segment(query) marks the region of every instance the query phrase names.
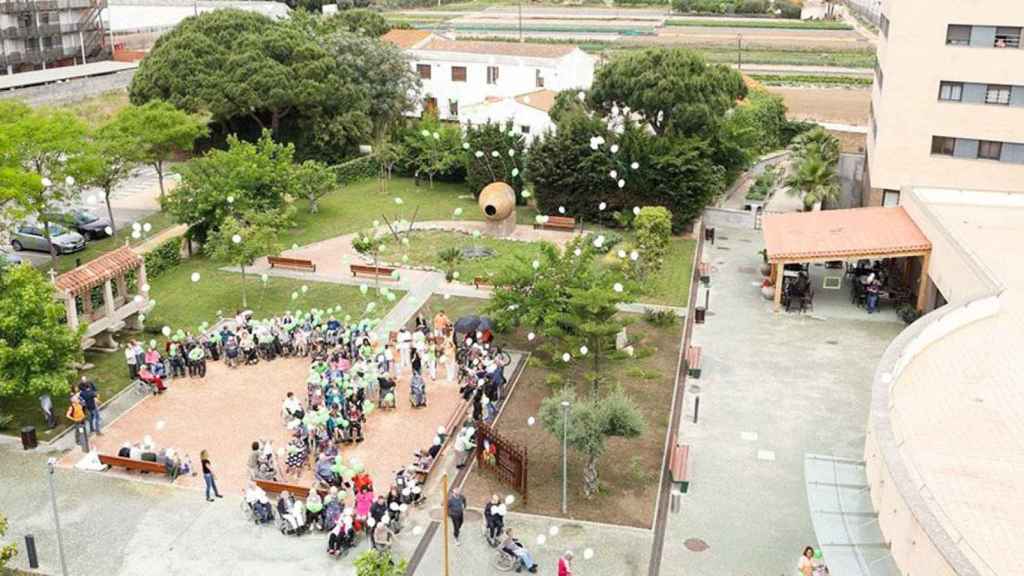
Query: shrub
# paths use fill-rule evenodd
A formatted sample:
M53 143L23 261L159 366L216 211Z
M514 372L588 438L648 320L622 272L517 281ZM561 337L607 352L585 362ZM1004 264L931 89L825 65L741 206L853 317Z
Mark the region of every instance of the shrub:
M565 385L565 381L563 377L559 374L549 374L545 380L546 385L553 391L558 391Z
M777 170L775 166L768 166L761 175L758 176L746 195L746 199L751 200L763 200L768 197L777 182L778 176Z
M604 237L602 245L600 246L595 246L593 242L596 237L595 233L587 233L584 239L584 243L592 247L595 252L599 254L607 254L616 246L620 244L623 240L623 236L621 234L614 232L605 232L599 235Z
M146 269L148 279L153 279L158 277L168 270L180 264L181 238L175 237L162 243L152 250L145 254L144 258Z
M659 206L644 206L636 217L633 223L636 233L637 243L643 259L645 272L649 273L660 269L668 249L672 230L672 219L671 214L666 208Z
M374 239L367 235L356 235L352 240L352 246L357 252L357 253L365 255L373 252L378 243Z
M800 3L785 0L777 3L776 7L779 11L779 15L783 18L794 19L800 19L801 17L802 8Z
M769 3L765 0L742 0L736 5L735 12L738 14L759 14L766 13L769 8Z
M502 181L508 183L515 190L518 204L526 204L521 195L524 185L522 169L525 163L525 140L522 134L514 131L514 124L510 121L503 125L489 122L485 124L469 127L466 131L464 148L466 179L467 188L477 197L484 186L495 181ZM498 157L493 156L492 152L498 152Z
M363 156L335 165L331 167L339 184L349 184L363 180L377 177L379 168L373 156Z
M14 421L14 415L10 414L0 414L0 430L5 430L11 427Z
M675 313L669 310L659 310L652 308L645 308L643 315L645 321L650 324L657 327L667 327L672 325L675 323L676 317Z

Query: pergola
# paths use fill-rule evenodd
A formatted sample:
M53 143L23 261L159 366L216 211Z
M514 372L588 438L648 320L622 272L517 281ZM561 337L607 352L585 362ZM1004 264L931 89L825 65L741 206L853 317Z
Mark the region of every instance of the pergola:
M780 309L782 294L782 269L785 264L872 259L920 257L922 261L916 306L919 311L924 309L926 294L920 287L926 286L932 244L902 207L868 207L863 208L763 215L762 224L768 262L772 265L772 279L774 283L774 310Z
M142 324L138 314L148 311L151 307L150 299L144 291L147 281L144 259L128 246L124 246L54 278L57 298L65 304L68 327L75 331L84 322L86 327L82 337L82 349L96 345L102 348L117 349L117 343L113 340L112 333L128 327L134 330L142 330ZM137 294L129 294L126 274L134 271ZM93 303L93 293L98 288L102 289L102 306L97 309Z

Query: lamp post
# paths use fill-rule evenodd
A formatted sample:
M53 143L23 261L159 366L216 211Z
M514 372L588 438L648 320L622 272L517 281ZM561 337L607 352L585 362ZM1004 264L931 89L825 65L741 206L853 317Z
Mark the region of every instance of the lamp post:
M742 34L737 34L737 69L740 70L742 69Z
M61 571L63 576L68 576L61 531L53 477L56 460L55 458L49 458L47 463L49 487L52 507L55 523Z
M562 471L562 515L567 514L567 433L570 403L562 400L561 405L563 412L563 420Z

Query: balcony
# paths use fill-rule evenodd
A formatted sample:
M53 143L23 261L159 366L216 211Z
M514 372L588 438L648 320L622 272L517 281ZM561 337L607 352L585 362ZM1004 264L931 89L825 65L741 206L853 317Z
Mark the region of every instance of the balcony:
M0 38L15 39L57 36L72 34L76 34L80 31L85 32L102 29L99 19L91 21L83 21L71 23L57 24L47 24L33 25L26 27L18 27L12 26L5 28L0 28Z
M26 12L49 11L77 10L89 8L96 6L102 7L106 7L106 0L35 0L37 1L0 0L0 13L21 13Z

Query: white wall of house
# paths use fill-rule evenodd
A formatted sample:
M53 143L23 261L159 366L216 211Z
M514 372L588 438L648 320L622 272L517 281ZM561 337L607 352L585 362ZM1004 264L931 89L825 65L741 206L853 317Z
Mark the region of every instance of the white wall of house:
M593 80L594 61L592 57L577 49L562 58L544 58L419 50L408 51L413 69L419 71L419 66L429 67L429 78L425 77L427 72L420 74L422 86L420 92L421 100L435 98L439 115L440 119L455 120L460 119L453 112L451 103L455 102L460 111L471 105L483 102L488 98L508 98L542 88L558 91L573 88L588 88ZM453 80L453 68L465 68L465 80ZM416 110L417 115L422 112L422 107ZM496 68L497 78L492 78Z
M538 109L518 102L511 98L495 102L487 102L466 107L460 117L460 122L464 125L479 125L489 122L503 124L508 121L512 121L514 130L523 134L528 144L548 130L553 129L554 125L547 113Z

